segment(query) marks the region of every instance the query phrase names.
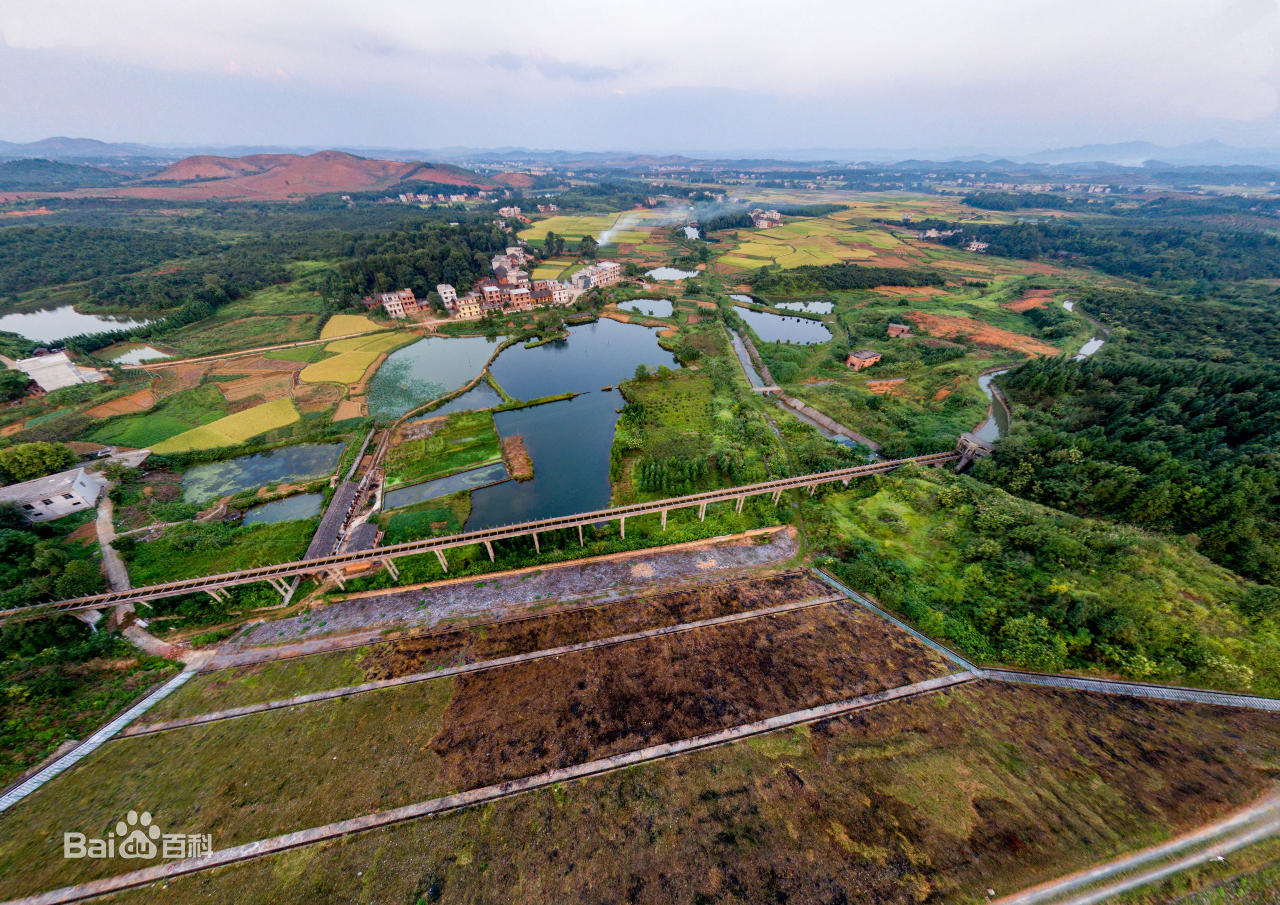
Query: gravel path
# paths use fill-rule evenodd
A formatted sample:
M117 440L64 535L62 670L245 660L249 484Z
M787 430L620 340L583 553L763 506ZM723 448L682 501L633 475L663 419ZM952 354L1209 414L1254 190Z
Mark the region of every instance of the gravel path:
M796 555L796 546L790 529L774 530L767 544L757 543L755 536L614 555L492 575L440 582L423 587L373 592L348 598L310 614L264 623L251 629L220 650L219 665L228 665L255 646L278 645L321 651L344 636L382 631L435 626L445 620L502 616L534 606L544 606L582 599L608 600L635 595L637 589L689 578L784 563ZM330 643L313 643L325 639Z

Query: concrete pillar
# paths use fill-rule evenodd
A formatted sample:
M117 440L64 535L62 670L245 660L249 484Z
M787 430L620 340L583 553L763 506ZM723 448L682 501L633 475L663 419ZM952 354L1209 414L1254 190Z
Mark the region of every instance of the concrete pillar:
M620 520L621 537L625 539L625 515Z
M384 563L385 567L392 575L394 579L399 580L399 572L392 559L388 558Z
M333 580L341 589L345 590L345 581L340 569L336 569L329 574Z
M846 489L848 488L850 482L850 478L847 477L842 479L843 484Z
M782 491L781 489L773 491L772 496L772 501L775 506L779 503L780 498Z
M97 631L97 623L102 620L104 614L99 610L94 609L74 611L72 615L79 620L87 624L93 632Z
M740 514L742 512L744 501L745 503L745 495L737 498L736 508L736 512Z
M816 484L811 484L809 487L809 495L812 497L814 494L816 488Z
M447 573L448 569L446 558L442 550L437 548L435 551L443 571Z
M540 554L540 546L538 536L538 531L533 531L532 535L535 546L536 553Z
M492 545L490 541L486 540L484 544L492 562L496 561L494 551Z
M706 509L708 504L705 502L699 505L699 517L700 521L704 521Z
M205 589L208 594L216 601L221 602L225 599L225 591L214 587L210 587Z
M578 525L578 530L580 542L580 547L585 546L583 535L583 529L582 525Z
M663 509L661 512L661 527L662 531L665 531L667 520L667 510Z

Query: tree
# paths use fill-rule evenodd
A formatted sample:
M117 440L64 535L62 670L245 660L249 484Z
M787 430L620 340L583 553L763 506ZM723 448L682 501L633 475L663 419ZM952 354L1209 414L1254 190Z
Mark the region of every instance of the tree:
M31 480L68 469L76 463L76 456L66 445L43 442L31 442L0 450L0 470L7 474L11 479L19 482Z
M548 231L544 239L543 245L544 257L554 257L562 253L565 248L565 243L563 237L556 234L552 231Z
M594 238L588 235L582 238L578 246L578 257L589 260L596 258L598 251L598 245Z
M643 381L648 379L649 373L647 366L642 363L636 366L634 375L634 379L638 381Z
M8 402L26 395L27 391L31 384L31 380L21 371L9 369L0 370L0 402Z

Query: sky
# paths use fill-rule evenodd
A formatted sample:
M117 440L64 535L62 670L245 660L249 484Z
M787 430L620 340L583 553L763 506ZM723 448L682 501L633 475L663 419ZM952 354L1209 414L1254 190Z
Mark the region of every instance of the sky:
M1240 146L1280 148L1280 11L1275 0L770 0L647 0L643 3L481 0L219 0L0 0L0 140L29 141L56 135L159 144L412 148L489 147L660 152L903 148L1022 152L1083 144L1143 140L1169 145L1215 139Z

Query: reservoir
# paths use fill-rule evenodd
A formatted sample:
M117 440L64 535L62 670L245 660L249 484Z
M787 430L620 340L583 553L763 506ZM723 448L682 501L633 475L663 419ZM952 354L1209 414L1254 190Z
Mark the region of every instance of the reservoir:
M826 342L831 339L831 332L820 322L805 318L787 317L736 306L735 311L764 342L786 342L800 344L818 344Z
M491 367L495 378L510 395L526 400L571 391L586 394L577 398L514 411L494 413L495 425L501 438L520 434L534 466L534 479L526 482L509 481L472 491L472 512L465 531L607 507L610 499L609 456L619 411L626 402L618 390L601 391L635 374L637 365L681 367L673 354L659 347L654 329L602 319L592 324L569 327L569 339L527 349L519 345L506 349Z
M301 494L255 506L246 511L241 525L263 524L319 517L325 495L319 493Z
M0 318L0 331L11 332L37 342L52 343L74 336L101 333L144 326L148 320L134 320L126 316L109 316L78 313L71 304L58 307L26 312L6 314Z
M428 336L391 354L369 382L368 401L370 416L382 420L394 419L431 400L461 387L478 375L495 350L499 340L482 337L440 337Z
M330 444L301 444L228 460L197 465L187 470L182 479L184 487L183 502L197 504L220 497L280 482L296 482L316 480L332 473L346 445L342 442Z

